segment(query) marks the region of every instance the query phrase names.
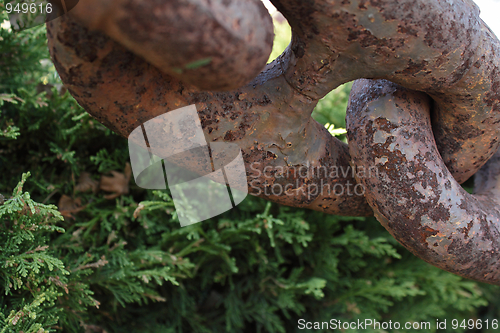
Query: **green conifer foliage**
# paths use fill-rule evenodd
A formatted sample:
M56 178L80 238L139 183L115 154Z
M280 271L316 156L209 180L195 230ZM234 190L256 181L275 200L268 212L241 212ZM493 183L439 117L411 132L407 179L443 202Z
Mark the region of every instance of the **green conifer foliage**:
M16 33L0 27L0 285L0 332L195 332L329 332L334 330L300 330L299 319L311 322L365 320L412 322L430 321L432 332L436 331L436 319L448 321L447 332L461 332L451 328L451 319L494 319L500 315L497 288L472 282L432 267L406 251L372 218L341 217L281 206L250 196L236 208L210 220L181 228L169 190L149 191L139 188L131 178L127 188L115 195L102 189L103 179L115 184L121 176L127 179L128 146L126 140L114 134L89 117L63 88L49 60L44 26ZM348 86L327 97L316 111L319 121L340 127ZM0 22L7 18L0 0ZM358 332L382 332L368 327Z

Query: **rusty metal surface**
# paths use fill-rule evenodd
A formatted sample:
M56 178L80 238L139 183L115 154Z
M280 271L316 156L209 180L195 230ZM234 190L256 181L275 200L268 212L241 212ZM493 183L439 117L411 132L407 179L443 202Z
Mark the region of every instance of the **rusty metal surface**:
M253 79L263 69L270 54L274 37L271 17L260 0L240 0L232 1L210 0L180 0L158 1L134 0L81 0L77 6L68 13L90 29L103 32L149 62L165 73L181 79L185 82L205 90L228 90L240 87Z
M328 213L361 216L375 213L379 219L399 241L428 262L461 275L492 283L500 283L498 273L489 269L496 257L495 203L486 196L496 191L482 183L483 193L473 197L461 191L459 184L477 172L499 148L500 109L499 41L480 19L478 9L472 1L408 0L334 0L272 0L292 26L292 42L285 52L245 86L225 92L202 91L193 84L195 79L158 69L161 65L143 55L141 50L155 50L160 30L137 29L142 37L131 34L130 26L141 28L132 22L129 26L117 24L123 16L89 20L77 12L48 23L49 48L56 68L69 91L88 112L107 127L126 137L138 126L160 114L192 104L196 105L207 141L233 142L241 148L246 165L249 192L281 204L314 209ZM389 80L406 88L378 82L366 89L357 84L351 96L349 126L349 147L333 137L310 116L318 100L340 84L361 78ZM384 110L396 118L376 123L378 134L365 132L369 116L359 115L354 121L353 114L372 107L379 104L371 114ZM205 26L204 36L211 36L224 49L233 45L234 40ZM146 11L135 10L128 13L133 22L145 22L152 14ZM366 196L331 190L337 188L352 188L361 184L367 192ZM396 139L400 146L385 145L393 126L402 126ZM94 2L98 13L122 1ZM234 71L228 63L228 71L217 69L217 75L230 81ZM214 18L226 16L223 7L213 6L209 8ZM156 7L157 1L138 0L125 2ZM264 19L254 12L247 11L248 21ZM490 162L481 173L486 175L496 169ZM398 106L383 98L391 94L398 99ZM164 50L169 57L176 57L176 50ZM190 166L197 163L187 159L178 163ZM400 188L399 196L391 197L395 188ZM157 123L155 131L161 131L162 123ZM89 30L98 27L106 33ZM376 178L367 170L376 170ZM277 194L275 188L287 189ZM395 109L407 112L403 116Z
M277 62L271 64L249 85L231 92L202 92L163 73L100 33L88 31L69 17L65 16L48 24L49 47L56 68L71 93L87 111L112 130L124 136L146 121L168 111L192 104L196 104L207 141L221 141L238 143L247 166L247 177L250 193L282 204L315 209L329 213L349 215L371 215L372 211L362 196L337 195L317 190L320 186L343 187L356 183L350 169L347 145L332 137L325 128L311 119L310 115L317 101L303 95L288 85ZM318 172L306 172L320 166L344 168L346 175L321 178ZM156 131L161 131L162 125L158 124ZM185 163L190 165L194 162L190 160Z
M357 80L354 85L348 112L350 148L354 164L360 167L364 165L376 166L379 177L357 177L367 190L365 195L378 220L398 241L417 256L436 266L465 277L488 283L500 284L500 207L495 199L496 183L490 182L500 175L499 153L482 169L475 196L467 193L452 176L442 159L435 143L430 118L430 101L427 95L406 89L388 81Z
M287 81L298 90L313 98L320 98L340 84L360 78L388 79L405 87L429 94L434 99L435 137L446 164L459 182L465 181L483 165L498 147L500 113L498 102L500 86L499 63L499 41L479 17L478 7L471 1L408 0L404 1L320 1L281 0L273 1L288 19L295 33L293 44L289 50L291 60L286 73ZM460 131L462 136L452 135Z

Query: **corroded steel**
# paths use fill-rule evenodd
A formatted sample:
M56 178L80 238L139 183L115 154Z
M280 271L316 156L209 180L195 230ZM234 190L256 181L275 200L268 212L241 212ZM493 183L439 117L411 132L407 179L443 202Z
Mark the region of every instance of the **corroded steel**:
M274 36L272 21L262 2L258 0L218 1L204 0L180 0L158 1L134 0L81 0L77 6L69 12L91 30L102 31L165 73L181 79L185 82L205 90L227 90L237 88L251 81L264 67L271 51Z
M207 141L223 141L237 143L242 151L248 173L249 193L267 198L281 204L321 210L330 213L349 215L372 215L372 211L363 196L350 195L335 195L335 191L319 191L317 187L324 186L347 188L356 182L350 169L347 145L332 137L325 128L310 117L317 100L307 97L289 85L284 77L280 59L269 65L261 74L245 87L229 92L215 92L201 91L161 72L142 59L99 32L90 32L77 23L68 15L47 24L50 50L55 66L66 87L83 107L99 121L112 130L126 137L136 128L148 120L169 111L195 103ZM341 170L339 176L321 178L319 172L307 172L307 170L318 170L320 166ZM160 122L155 129L160 133L163 127ZM186 165L193 165L193 160L187 160ZM286 193L274 189L288 189ZM155 136L154 131L147 135Z
M488 283L500 284L500 210L496 177L500 177L500 151L480 171L475 195L468 194L452 176L442 159L435 143L430 118L430 103L428 96L419 92L409 90L388 81L357 80L354 85L348 112L350 148L354 164L360 167L368 165L377 167L377 177L366 177L360 174L358 179L367 189L365 195L378 220L400 243L419 257L436 266L465 277Z
M329 213L349 215L371 215L373 207L382 223L388 227L398 240L429 262L459 274L500 284L495 274L485 269L474 275L467 271L465 261L488 251L495 251L494 246L469 233L475 242L462 242L442 216L428 215L428 222L446 225L427 230L416 226L419 212L409 207L415 226L407 232L391 230L402 223L399 216L379 214L378 200L387 200L395 211L399 202L382 193L387 184L366 170L373 168L396 177L406 159L398 155L379 156L376 164L356 164L362 158L374 161L378 149L354 147L364 129L349 122L350 148L335 138L309 116L318 100L342 83L362 78L389 80L410 90L399 89L415 104L408 103L407 115L422 126L419 138L424 143L402 148L414 158L424 148L437 155L427 158L435 164L432 170L447 170L456 181L463 182L481 168L499 147L500 111L499 41L479 18L479 11L472 1L408 0L363 0L273 0L274 4L292 25L293 41L282 55L245 86L226 92L203 91L193 85L192 78L173 74L140 58L142 49L155 49L156 30L143 30L141 25L131 24L143 38L133 38L133 46L129 42L135 31L110 19L109 29L101 28L106 34L88 29L97 27L77 11L47 24L50 50L55 66L68 89L85 109L107 127L127 137L136 127L161 114L192 104L196 106L207 141L236 142L243 151L250 193L282 204L314 209ZM395 109L385 100L355 88L350 105L353 112L375 103ZM466 196L454 182L450 190L459 205L472 205L470 218L481 215L477 197ZM345 191L339 195L335 188L353 188L357 177L365 187L373 177L376 183L367 188L368 198ZM429 186L442 184L429 181L417 188L427 209L433 208ZM95 6L117 6L122 3L140 3L145 6L166 3L151 0L109 1L95 2ZM222 47L229 47L233 40L212 31L210 25L204 25L203 36L213 36ZM161 15L161 6L153 14L138 10L129 12L130 19L144 23L150 16ZM452 237L438 241L439 252L428 250L429 237L441 237L447 230ZM209 8L215 18L221 16L225 1L211 1L217 4ZM260 22L266 19L249 10L245 15ZM385 143L382 129L373 140L377 144ZM216 73L222 77L234 75L232 70ZM99 27L107 26L107 18L97 20ZM428 110L432 110L432 132L429 127ZM357 169L353 173L349 148ZM273 191L274 186L288 190L280 193ZM196 163L186 160L178 162L188 166ZM435 139L440 155L431 147ZM464 248L464 254L458 258L458 248ZM168 51L169 56L175 57L177 50ZM401 142L408 145L412 142L403 137ZM420 241L420 249L409 246ZM158 122L156 130L161 132L162 124Z

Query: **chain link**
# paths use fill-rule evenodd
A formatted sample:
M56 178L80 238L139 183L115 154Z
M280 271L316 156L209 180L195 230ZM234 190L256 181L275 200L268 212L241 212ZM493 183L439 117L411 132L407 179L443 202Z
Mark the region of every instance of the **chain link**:
M477 172L497 151L499 144L500 107L499 41L479 18L479 10L472 1L408 0L365 1L361 0L276 0L272 2L292 26L293 39L286 51L244 87L222 92L213 92L241 81L230 79L247 62L254 68L264 67L264 50L257 56L252 52L269 49L255 44L249 22L260 22L258 36L269 36L271 28L260 10L237 11L262 5L255 0L238 0L233 7L207 6L209 15L198 21L201 34L196 37L179 21L175 31L188 41L187 45L216 45L222 50L235 50L234 45L251 45L232 52L214 56L218 67L206 67L226 84L218 85L205 74L196 74L196 69L176 71L171 62L161 62L160 54L169 59L185 51L174 47L167 35L168 23L158 21L163 1L117 1L98 2L87 0L97 13L114 11L120 15L93 21L85 14L86 0L67 15L48 23L49 48L56 68L68 89L83 107L105 126L126 137L141 124L168 111L195 103L207 140L237 143L244 154L250 193L281 204L318 210L326 213L359 216L375 215L397 240L418 256L432 264L460 275L489 283L500 284L498 229L500 216L496 199L497 155L482 169L478 195L469 195L458 185ZM310 116L319 99L341 84L361 78L378 79L373 81L362 80L353 85L348 112L349 146L334 138ZM187 1L190 5L182 10L183 17L197 20L197 5L205 2ZM220 31L221 26L241 33L238 38ZM211 53L200 47L200 54L205 56ZM196 161L180 161L189 167ZM277 194L272 188L285 189ZM197 77L203 82L195 87ZM247 20L238 21L243 14Z

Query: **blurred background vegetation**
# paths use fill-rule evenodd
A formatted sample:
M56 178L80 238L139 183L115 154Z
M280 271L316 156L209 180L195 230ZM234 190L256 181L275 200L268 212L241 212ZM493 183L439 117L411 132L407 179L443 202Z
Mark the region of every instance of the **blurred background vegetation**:
M448 320L447 332L467 331L466 326L456 330L451 327L451 319L490 320L500 318L499 288L463 279L431 266L406 251L372 218L341 217L281 206L250 196L236 208L212 219L185 228L180 227L169 191L150 191L139 188L130 177L127 140L113 133L94 120L79 106L62 85L49 59L45 28L41 26L15 33L3 25L0 29L0 192L0 332L299 332L298 320L315 321L372 319L388 322L431 322L432 331L436 331L435 320ZM350 85L345 85L328 94L318 105L313 116L321 123L345 127L344 116ZM286 23L276 23L276 47L285 48L291 38ZM0 0L0 23L7 18ZM369 327L359 332L382 332Z

